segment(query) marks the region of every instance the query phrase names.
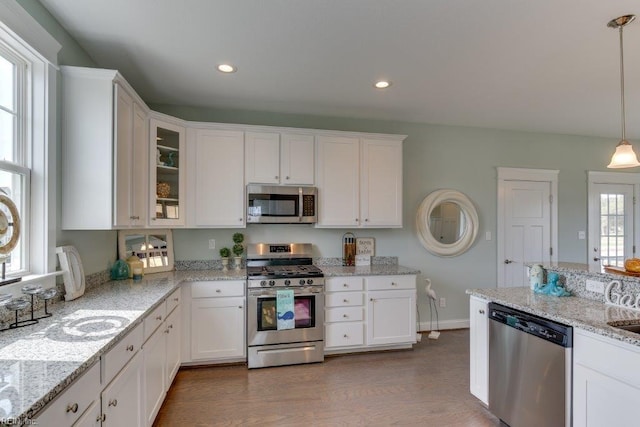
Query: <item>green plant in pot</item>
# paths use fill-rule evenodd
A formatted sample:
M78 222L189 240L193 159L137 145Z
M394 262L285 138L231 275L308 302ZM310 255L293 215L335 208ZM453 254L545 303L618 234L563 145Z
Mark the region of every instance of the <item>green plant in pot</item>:
M230 249L226 247L222 247L219 251L223 268L223 270L227 270L228 269L229 257L231 253Z
M236 269L240 269L242 264L242 255L244 252L244 245L243 247L244 235L241 233L233 233L232 239L234 242L234 246L232 247L232 251L234 254L234 263Z

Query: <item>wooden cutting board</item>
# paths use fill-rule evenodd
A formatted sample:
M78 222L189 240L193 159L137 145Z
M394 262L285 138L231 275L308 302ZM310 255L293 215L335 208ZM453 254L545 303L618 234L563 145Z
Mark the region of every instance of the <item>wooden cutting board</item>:
M640 272L634 272L628 271L621 267L611 266L604 266L604 270L609 273L622 275L636 277L640 277Z

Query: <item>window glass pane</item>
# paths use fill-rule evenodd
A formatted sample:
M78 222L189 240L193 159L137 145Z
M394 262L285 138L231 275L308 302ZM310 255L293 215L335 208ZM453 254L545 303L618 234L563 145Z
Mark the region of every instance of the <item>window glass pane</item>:
M15 76L15 65L7 60L7 59L0 56L0 106L11 111L14 111L14 98Z
M16 173L0 170L0 194L9 198L17 208L18 218L14 218L14 212L11 211L5 203L0 203L0 210L3 215L0 215L0 246L5 246L13 239L15 239L15 221L18 220L20 225L20 232L24 234L24 225L23 214L24 210L23 201L25 198L23 194L25 190L24 177ZM5 266L6 274L10 275L24 270L25 263L22 236L19 236L16 247L8 254ZM2 221L2 217L6 218L6 222ZM8 228L4 229L5 225Z
M14 156L15 121L15 117L11 114L3 110L0 110L0 160L15 161Z

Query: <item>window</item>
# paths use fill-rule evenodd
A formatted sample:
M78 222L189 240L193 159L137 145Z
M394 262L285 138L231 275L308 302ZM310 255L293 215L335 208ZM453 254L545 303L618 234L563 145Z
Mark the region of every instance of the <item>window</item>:
M47 287L54 285L52 276L42 276L55 270L56 200L56 166L55 161L57 56L61 46L45 29L14 0L0 1L0 190L13 201L19 213L21 226L20 238L5 265L7 276L22 277L22 283L3 286L0 293L20 294L20 288L26 281L35 280Z
M24 124L28 122L29 105L26 94L30 93L26 70L29 63L5 43L0 40L0 194L7 196L16 206L22 224L29 224L30 176L30 166L27 155L31 151L29 134L26 130ZM21 237L16 247L10 253L0 257L0 262L5 261L5 272L8 277L29 273L28 242L26 235L27 227L22 227ZM0 237L0 246L6 245L13 235L17 226L11 213L4 204L0 204L0 209L9 220L8 228Z

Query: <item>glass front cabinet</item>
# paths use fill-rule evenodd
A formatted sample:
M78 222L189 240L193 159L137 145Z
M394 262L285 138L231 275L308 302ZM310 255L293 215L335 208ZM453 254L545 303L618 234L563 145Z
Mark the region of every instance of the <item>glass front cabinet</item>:
M150 121L150 148L151 164L150 173L151 177L150 200L150 227L180 226L185 224L185 162L185 128L177 124L152 117Z

